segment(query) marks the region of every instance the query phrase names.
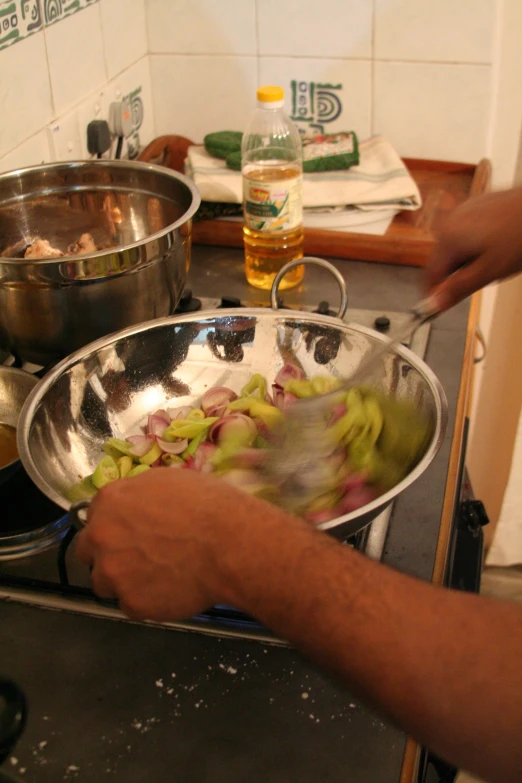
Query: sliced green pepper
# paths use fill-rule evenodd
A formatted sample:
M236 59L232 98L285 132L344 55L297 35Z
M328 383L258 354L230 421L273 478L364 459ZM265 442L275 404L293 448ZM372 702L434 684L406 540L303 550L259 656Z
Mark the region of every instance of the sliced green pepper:
M141 465L151 466L163 453L158 444L154 441L152 448L143 456L139 460Z
M107 484L119 479L120 475L118 467L114 459L110 456L105 456L98 464L92 475L92 484L99 490Z

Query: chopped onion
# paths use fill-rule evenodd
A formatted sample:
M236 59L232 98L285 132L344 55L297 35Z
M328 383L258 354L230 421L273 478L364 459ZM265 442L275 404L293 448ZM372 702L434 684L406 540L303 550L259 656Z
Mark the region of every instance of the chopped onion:
M376 490L367 485L354 488L345 495L337 509L338 515L345 514L356 510L372 502L377 496Z
M230 437L231 433L235 433L241 437L245 436L246 441L251 435L252 441L257 434L257 430L256 423L249 417L241 413L233 413L228 416L224 416L212 425L209 432L209 439L214 443L220 442L224 437Z
M275 377L274 384L284 387L287 382L292 379L299 380L303 380L305 376L304 372L299 367L287 361Z
M173 409L168 409L167 413L170 417L170 420L186 419L189 414L193 409L191 406L183 406Z
M147 422L147 434L157 437L161 438L165 432L167 428L167 423L161 416L155 415L149 415Z
M162 409L158 409L153 415L156 417L160 417L164 420L167 425L171 423L171 418L167 411Z
M129 454L138 458L143 456L150 450L151 446L151 439L144 435L138 435L134 436L127 437L127 441L133 445L129 450Z
M217 448L214 444L213 444L206 441L200 444L193 456L194 466L197 471L204 473L212 473L213 467L210 461Z
M160 438L157 438L156 442L162 451L168 454L178 455L182 453L188 446L188 439L179 440L172 442L167 441Z
M214 387L206 392L203 396L201 402L201 407L208 417L210 414L208 409L224 406L229 402L237 399L237 394L227 387Z
M333 406L329 422L329 426L330 426L340 419L345 415L347 411L347 407L345 403L337 403Z

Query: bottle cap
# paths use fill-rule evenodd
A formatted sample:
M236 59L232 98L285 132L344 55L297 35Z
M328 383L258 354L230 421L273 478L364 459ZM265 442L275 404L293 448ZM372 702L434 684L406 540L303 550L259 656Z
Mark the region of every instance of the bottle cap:
M258 88L257 93L257 99L258 103L264 105L268 104L272 108L281 108L284 104L284 90L280 86L270 85Z

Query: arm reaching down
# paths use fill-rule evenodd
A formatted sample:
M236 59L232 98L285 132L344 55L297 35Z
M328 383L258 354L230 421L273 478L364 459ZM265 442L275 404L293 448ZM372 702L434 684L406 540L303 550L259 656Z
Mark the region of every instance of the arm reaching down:
M439 233L436 247L426 267L426 284L429 292L437 296L441 309L446 309L488 284L511 276L522 271L522 188L484 195L467 201L452 213Z
M230 604L252 615L344 681L408 733L456 765L476 773L494 783L518 782L522 765L522 609L518 606L438 588L411 578L366 558L273 506L238 491L210 476L165 469L106 486L92 502L87 529L78 538L78 556L93 566L92 577L95 590L102 597L117 597L124 612L138 619L169 620L184 619L220 602Z

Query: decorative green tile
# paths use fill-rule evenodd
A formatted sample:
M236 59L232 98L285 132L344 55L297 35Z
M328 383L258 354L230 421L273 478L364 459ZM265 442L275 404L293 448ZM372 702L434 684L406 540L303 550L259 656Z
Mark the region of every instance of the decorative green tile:
M43 5L43 10L45 26L49 26L87 7L94 5L99 0L40 0Z
M291 117L302 131L310 130L321 133L325 133L325 125L338 119L342 112L343 108L339 92L343 89L343 84L319 83L320 82L291 80Z
M70 15L95 4L99 0L0 0L0 50L26 38L36 32Z

